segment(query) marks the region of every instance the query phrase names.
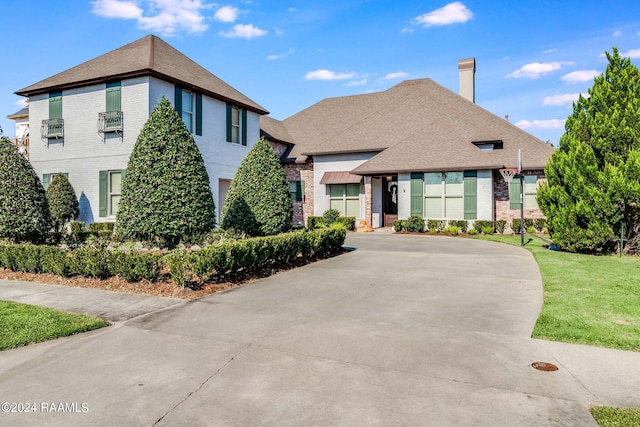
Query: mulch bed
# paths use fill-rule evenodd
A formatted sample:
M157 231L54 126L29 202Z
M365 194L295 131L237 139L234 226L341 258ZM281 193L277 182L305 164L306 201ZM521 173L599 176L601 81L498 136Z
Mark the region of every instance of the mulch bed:
M341 250L311 259L298 258L295 262L285 266L274 266L250 273L241 272L219 278L218 282L195 285L190 288L181 288L168 279L158 282L141 281L137 282L129 282L116 276L105 279L100 279L76 276L67 278L47 273L39 274L32 273L16 272L6 269L0 268L0 279L16 280L76 287L85 288L91 288L133 294L140 294L163 297L179 298L187 300L196 299L204 296L234 288L247 283L320 260L339 255L347 251Z

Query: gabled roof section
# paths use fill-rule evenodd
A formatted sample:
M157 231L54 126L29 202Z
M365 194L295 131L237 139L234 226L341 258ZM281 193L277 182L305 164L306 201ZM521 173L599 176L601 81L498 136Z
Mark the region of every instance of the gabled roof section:
M29 107L27 106L25 107L24 107L18 111L12 114L7 116L8 119L12 119L15 120L19 119L28 118L29 116Z
M266 115L262 115L260 118L260 126L261 136L263 136L270 140L288 145L294 145L295 143L293 139L287 130L283 122Z
M510 123L429 79L418 79L405 81L383 92L337 98L326 99L285 120L284 124L297 143L290 157L297 157L360 152L377 152L380 153L351 172L361 174L372 174L405 171L454 170L511 167L516 165L518 148L523 150L523 167L527 169L543 169L554 148ZM502 149L487 151L480 150L474 143L479 141L502 141Z
M267 114L268 111L214 75L156 36L148 35L140 39L24 88L14 93L23 96L27 96L100 83L120 79L149 75L202 93L225 102L230 102L260 114Z

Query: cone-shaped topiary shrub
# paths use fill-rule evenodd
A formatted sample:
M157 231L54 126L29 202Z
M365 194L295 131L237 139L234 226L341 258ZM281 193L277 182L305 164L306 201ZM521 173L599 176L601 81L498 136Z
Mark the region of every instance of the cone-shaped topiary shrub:
M46 191L46 195L48 202L53 223L59 230L69 222L78 218L79 214L79 204L74 190L68 179L63 175L59 174L54 176L49 186Z
M242 162L237 171L229 189L222 212L221 227L225 229L234 229L253 236L278 234L291 228L292 210L292 201L284 171L277 157L266 139L261 138L254 146Z
M152 241L163 246L173 247L182 240L200 236L212 230L215 226L215 208L208 175L200 152L193 138L181 118L167 99L163 97L150 116L139 135L130 158L123 181L120 205L116 218L115 232L117 237L123 239Z
M40 242L48 236L51 229L51 219L45 191L30 163L19 153L9 139L5 137L0 137L0 237L9 239L17 242L21 241Z

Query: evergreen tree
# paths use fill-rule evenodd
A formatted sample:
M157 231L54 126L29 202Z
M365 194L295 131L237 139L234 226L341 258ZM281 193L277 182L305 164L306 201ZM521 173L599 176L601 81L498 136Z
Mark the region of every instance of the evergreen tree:
M123 239L154 241L162 245L173 246L186 238L197 237L207 233L215 227L215 208L210 186L208 174L200 152L191 134L178 114L167 99L163 97L148 119L137 139L123 179L120 205L116 218L116 235Z
M51 216L55 226L60 229L69 222L78 218L79 214L79 204L74 190L68 179L63 175L59 174L54 176L49 186L46 191L46 194L50 210Z
M221 223L222 229L233 229L244 232L252 236L277 234L290 229L293 211L291 197L283 168L270 145L265 139L261 138L254 146L239 166L227 195L223 209Z
M615 47L612 54L606 53L608 63L605 73L596 78L587 98L581 96L574 104L572 115L568 117L558 150L553 154L545 169L547 183L538 190L538 202L547 219L550 234L555 243L567 250L578 252L606 252L615 249L618 237L623 228L627 252L639 252L640 245L640 71L627 59L621 57Z
M8 138L0 136L0 237L9 239L16 242L27 241L37 243L43 241L49 234L51 227L51 219L45 191L30 163L20 154Z

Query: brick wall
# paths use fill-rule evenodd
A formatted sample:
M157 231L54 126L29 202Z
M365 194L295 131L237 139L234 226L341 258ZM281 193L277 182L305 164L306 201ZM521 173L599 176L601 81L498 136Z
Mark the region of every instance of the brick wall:
M520 209L510 209L509 188L507 181L506 183L498 171L494 171L493 179L494 185L495 215L495 220L506 220L508 229L513 218L520 218ZM524 209L524 218L544 218L543 213L538 209ZM543 171L525 171L523 175L533 175L537 176L538 186L545 179Z
M304 163L286 163L282 164L284 169L287 182L304 181L304 190L303 201L293 201L293 216L292 223L295 225L306 225L307 217L313 214L313 165L309 162Z

